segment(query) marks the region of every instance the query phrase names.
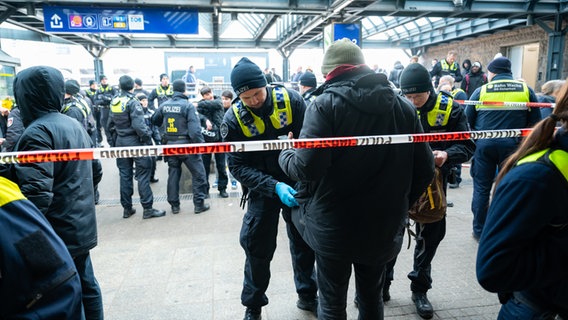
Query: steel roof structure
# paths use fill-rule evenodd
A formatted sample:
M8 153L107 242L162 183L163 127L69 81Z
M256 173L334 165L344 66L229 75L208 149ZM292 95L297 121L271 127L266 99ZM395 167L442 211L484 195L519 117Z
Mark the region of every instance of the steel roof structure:
M98 0L87 1L65 0L54 1L36 0L32 1L0 1L0 23L7 22L23 29L17 30L2 28L0 37L44 41L62 41L81 45L95 57L100 57L107 49L128 47L139 48L255 48L277 49L283 57L288 57L297 48L321 47L323 27L334 22L350 23L361 22L363 46L367 48L402 48L416 52L421 48L502 30L506 30L528 24L565 19L568 15L568 0L434 0L430 1L412 0L188 0ZM142 35L107 33L91 34L49 33L44 30L43 6L48 4L66 6L111 7L123 8L158 7L172 9L190 8L199 10L199 35L155 34ZM241 37L223 36L226 31L235 27L238 22L246 32Z

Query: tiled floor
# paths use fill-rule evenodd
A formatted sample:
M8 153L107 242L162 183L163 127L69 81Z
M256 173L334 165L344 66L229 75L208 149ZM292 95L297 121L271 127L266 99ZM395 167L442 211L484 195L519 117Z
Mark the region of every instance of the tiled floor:
M129 219L123 219L119 199L118 172L114 160L103 160L104 177L100 186L102 203L97 207L98 219L99 245L91 252L95 271L103 292L106 319L115 320L168 320L198 320L243 319L244 308L239 301L242 285L244 254L238 241L243 211L239 206L240 197L238 191L231 190L229 199L219 198L216 190L211 190L211 210L198 215L194 214L190 195L182 198L180 215L172 215L166 197L167 165L161 161L158 165L159 182L152 185L156 199L155 207L166 210L167 216L143 221L140 204L135 206L138 212ZM477 245L471 235L470 201L472 188L468 170L464 168L462 188L449 191L449 199L456 205L448 210L446 237L440 246L433 264L433 287L428 294L435 310L434 319L495 319L499 308L497 297L485 291L478 285L475 275L475 260ZM263 320L316 319L312 315L297 308L287 239L283 221L281 219L278 246L271 268L272 276L267 294L271 302L263 310ZM385 305L385 319L419 319L410 298L409 281L405 275L411 270L413 246L407 251L405 243L395 268L395 280L391 288L392 300ZM351 285L348 309L348 319L357 319L357 310L352 302L354 291Z

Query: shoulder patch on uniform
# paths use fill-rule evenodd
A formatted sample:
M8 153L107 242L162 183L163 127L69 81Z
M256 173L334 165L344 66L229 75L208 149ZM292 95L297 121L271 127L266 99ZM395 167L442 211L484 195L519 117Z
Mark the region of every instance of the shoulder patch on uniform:
M11 127L13 123L13 117L9 117L7 120L7 127Z
M224 122L221 124L220 131L221 135L224 140L227 137L229 129L227 124L228 123Z
M138 104L135 106L135 110L138 112L144 113L143 110L142 106Z

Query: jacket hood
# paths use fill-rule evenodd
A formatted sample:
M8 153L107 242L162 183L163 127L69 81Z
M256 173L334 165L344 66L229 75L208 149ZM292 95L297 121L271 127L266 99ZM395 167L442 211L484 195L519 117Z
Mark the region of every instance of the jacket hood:
M401 62L397 61L394 66L394 69L404 69L404 67Z
M59 112L64 101L64 79L62 73L58 70L52 67L46 66L35 66L23 70L17 74L14 80L14 94L16 101L20 108L22 121L26 127L33 121L51 112Z
M368 73L366 69L358 70L344 74L337 78L332 82L323 86L323 93L331 93L342 97L346 104L363 112L376 115L383 114L392 110L396 97L396 93L392 90L385 74L375 73L368 69Z

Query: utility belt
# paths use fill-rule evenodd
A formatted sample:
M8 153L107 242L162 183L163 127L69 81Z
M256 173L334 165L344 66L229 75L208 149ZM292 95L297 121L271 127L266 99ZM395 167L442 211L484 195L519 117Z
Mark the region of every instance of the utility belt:
M181 141L189 143L190 137L186 135L173 135L163 134L161 138L161 143L164 144L168 144L168 142L179 141Z
M513 292L513 298L517 301L521 303L529 308L535 313L539 315L539 318L544 319L556 319L557 313L554 312L543 308L525 297L521 292Z
M110 109L110 105L97 105L97 107L101 108Z

